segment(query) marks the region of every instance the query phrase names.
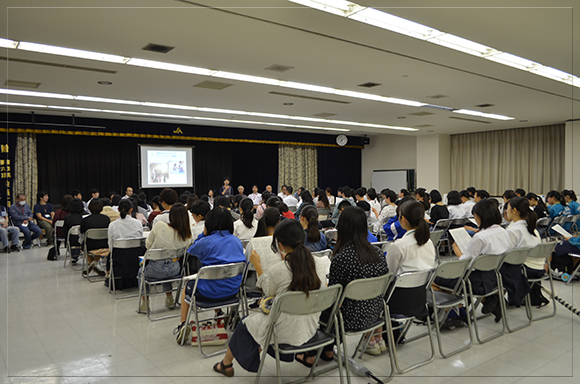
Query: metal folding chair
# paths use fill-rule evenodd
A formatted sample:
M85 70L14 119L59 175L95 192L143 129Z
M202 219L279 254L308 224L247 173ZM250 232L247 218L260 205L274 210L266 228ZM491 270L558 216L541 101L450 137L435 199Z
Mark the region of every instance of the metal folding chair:
M386 318L388 346L390 357L392 367L402 374L427 364L434 360L435 352L433 345L430 320L427 315L427 334L429 337L429 344L431 351L431 356L425 360L414 364L404 369L400 368L396 350L396 344L404 337L412 322L415 316L395 313L391 314L389 306L389 302L393 297L393 295L397 289L396 295L399 299L413 288L418 289L424 289L423 297L426 297L426 292L434 270L426 270L428 271L406 272L397 275L394 282L386 293L386 311L387 315ZM401 334L397 340L394 339L392 321L399 323L396 329L401 329ZM426 299L424 303L414 303L414 300L408 300L409 305L423 306L427 310Z
M439 262L439 247L441 239L445 231L443 230L434 230L430 232L430 238L433 244L435 249L436 258Z
M328 220L328 216L332 213L331 212L330 208L317 208L318 215L319 219L319 221L326 220Z
M571 232L576 234L579 230L578 226L578 222L580 219L580 214L575 214L577 215L573 215L572 220L571 218L572 225L570 229Z
M550 224L547 230L547 238L549 241L561 239L561 235L557 233L552 234L552 229L555 225L560 224L558 225L563 226L567 218L567 216L563 216L554 217Z
M59 246L56 245L60 245L60 242L64 243L66 239L66 238L57 236L57 232L58 230L63 228L64 226L64 220L58 220L55 222L53 234L55 250L57 255L60 255Z
M550 225L552 220L550 217L544 217L537 220L536 227L542 239L547 239L549 235L549 231L547 230L552 226Z
M146 296L151 295L151 287L168 283L178 282L177 292L176 296L175 303L179 303L179 299L181 291L183 278L181 274L176 275L167 279L161 280L153 280L145 277L145 267L148 261L177 260L183 258L187 248L182 248L180 249L169 250L163 249L153 249L147 250L144 256L142 267L140 271L139 299L138 302L137 312L141 313L140 309L143 297ZM180 313L153 318L151 309L148 304L146 313L150 321L155 321L180 316Z
M124 238L115 240L111 248L110 259L109 288L109 293L113 292L115 299L122 299L136 297L138 293L121 296L117 296L116 285L116 278L114 270L114 262L116 258L129 258L129 260L124 260L124 262L134 263L135 271L135 281L138 271L139 257L141 254L145 244L146 238L142 237L140 238Z
M318 257L322 258L326 257L330 258L332 254L333 250L331 249L325 249L327 250L315 251L317 252L312 252L312 254L314 257Z
M439 254L439 251L445 242L445 251L444 251L446 255L451 255L451 244L450 246L448 231L450 226L454 219L439 219L432 228L432 232L443 231L440 237L436 247L437 252L435 253Z
M445 321L450 309L455 311L459 316L459 305L468 306L467 295L464 279L463 279L470 263L470 259L456 260L444 262L438 266L433 275L433 281L438 277L446 279L457 279L457 283L450 292L435 290L430 284L427 299L427 304L433 308L436 333L439 351L443 358L447 358L470 348L473 343L473 337L470 316L467 316L469 339L469 343L446 354L443 350L440 329L443 321Z
M541 320L555 316L557 308L555 297L553 280L552 275L552 270L550 266L550 258L555 247L558 242L552 242L548 243L541 243L536 246L529 251L528 255L528 259L535 259L544 260L549 266L548 272L544 276L537 278L527 278L528 282L534 284L541 284L541 281L548 280L550 284L550 296L553 306L553 310L551 314L544 315L534 319L533 312L534 311L530 311L531 319L532 321L536 321ZM525 274L525 267L524 272Z
M339 339L339 332L338 327L334 327L334 336L330 332L336 320L336 313L340 296L342 291L342 286L338 284L318 290L310 291L308 296L302 292L286 292L275 299L270 314L266 340L266 344L273 347L276 361L276 371L279 384L281 384L280 359L280 354L291 354L302 353L318 349L314 363L309 374L304 378L291 383L295 384L304 382L321 373L314 372L322 352L322 347L332 344ZM331 307L329 319L324 331L319 329L313 337L303 345L297 346L277 343L276 323L281 314L298 315L309 315L321 312ZM269 347L263 349L259 368L254 383L258 384ZM343 373L339 364L340 383L343 384ZM340 348L337 348L337 357L340 362L342 358Z
M502 314L502 330L499 332L491 335L484 339L481 339L477 322L476 310L482 299L496 294L500 295L499 299L500 303L504 300L503 295L500 294L502 286L500 285L501 279L499 271L504 255L505 254L499 255L480 255L474 259L465 276L464 280L468 289L468 293L470 300L470 309L468 312L468 316L472 316L476 337L479 343L483 344L504 334L506 329L505 316L505 304L501 304L500 307ZM472 285L469 277L474 271L491 272L495 273L498 284L494 289L487 293L483 294L473 294Z
M108 239L108 228L94 228L86 231L84 236L83 247L83 256L82 271L89 267L87 257L91 254L91 251L87 251L87 240L103 240ZM87 274L86 279L90 282L103 281L104 277Z
M66 251L63 266L66 269L67 260L70 256L72 261L72 252L74 250L78 250L80 254L80 252L82 248L81 245L75 246L71 246L71 236L76 236L80 237L80 225L77 225L70 228L67 235L67 240ZM71 267L73 270L78 270L78 268L76 269L72 266L72 262L71 263Z
M218 310L223 308L230 309L237 309L240 304L239 292L240 288L239 286L237 296L232 298L216 301L207 302L198 300L195 295L200 280L223 280L235 277L240 276L240 287L242 281L244 272L246 268L246 262L240 262L220 265L205 266L201 268L197 274L183 277L182 287L184 286L191 280L195 280L194 288L192 292L190 310L188 311L185 326L190 326L190 318L192 311L194 315L197 332L198 345L201 353L204 357L211 357L220 354L225 353L226 349L221 350L207 355L203 350L203 346L201 340L201 323L199 319L199 312ZM224 319L232 314L214 316L210 319L215 320ZM185 336L181 341L181 345L185 344Z
M500 285L500 304L504 306L503 314L507 330L511 333L531 325L532 324L530 300L529 294L525 296L524 300L526 313L528 320L528 322L514 328L510 328L507 312L507 308L505 308L505 304L504 295L505 289L503 285L503 277L497 281ZM530 250L529 248L523 248L521 249L515 249L506 253L502 261L500 268L505 264L514 265L519 266L522 270L522 274L524 274L523 265L527 260Z
M256 272L255 268L251 262L248 262L245 269L240 290L241 297L242 301L242 316L249 316L250 307L249 309L250 302L253 303L263 297L263 294L257 286L255 290L249 290L247 284L249 274L252 273L252 274Z

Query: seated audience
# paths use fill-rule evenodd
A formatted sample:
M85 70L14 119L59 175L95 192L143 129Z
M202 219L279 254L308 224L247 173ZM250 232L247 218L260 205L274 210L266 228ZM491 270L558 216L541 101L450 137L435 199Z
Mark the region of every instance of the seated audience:
M2 240L3 248L3 252L8 253L11 251L20 252L19 229L14 226L9 226L8 213L4 206L0 205L0 236ZM8 238L9 233L11 238ZM12 245L9 245L11 241Z
M380 211L377 221L373 225L373 232L378 233L381 229L391 218L396 216L396 212L397 204L395 203L396 199L396 195L395 192L389 189L384 189L380 192L383 197L383 206Z
M258 193L258 187L255 183L252 187L252 194L248 195L248 196L252 201L254 206L257 206L261 204L262 200L262 194Z
M465 218L466 214L465 210L461 205L461 197L460 193L456 190L451 190L447 195L447 203L448 203L447 207L449 214L449 219Z
M8 211L13 223L20 231L24 236L23 249L31 249L32 241L33 240L41 236L42 232L40 228L33 222L34 218L33 213L28 204L26 204L26 197L23 193L19 193L16 197L15 203L11 205Z
M188 253L196 257L200 262L202 267L214 265L219 265L246 261L242 245L239 239L233 235L233 218L226 208L217 206L209 212L206 217L204 231L188 250ZM223 300L237 295L242 279L242 275L222 280L199 280L195 294L196 299L210 302ZM192 280L187 283L182 295L181 310L181 322L174 331L178 344L184 337L187 339L191 330L185 323L192 301L193 290L196 282Z
M429 224L433 226L440 220L449 219L449 212L447 206L443 204L441 195L439 191L434 189L430 191L431 201L434 205L431 207L430 214Z
M371 209L371 205L365 200L365 191L361 188L360 188L355 191L355 194L356 206L362 209L366 212L370 213Z
M149 214L148 219L149 226L152 227L152 224L154 220L157 216L158 215L162 213L163 209L159 200L159 195L155 195L151 200L152 212Z
M306 239L305 237L304 245L312 252L320 251L327 248L327 243L325 235L320 233L318 219L318 213L317 209L311 206L307 206L302 209L300 217L300 223L304 230Z
M234 230L233 234L240 239L249 239L253 237L257 229L258 221L254 217L252 210L253 210L253 201L249 198L244 198L240 203L239 210L240 208L240 219L234 222Z
M140 200L138 196L136 194L132 194L130 198L128 199L131 201L133 209L131 213L131 216L139 221L142 225L146 226L149 224L148 223L147 219L144 214L139 211L139 204Z
M270 198L272 196L270 192L266 191L264 191L261 195L261 201L256 210L255 218L258 220L261 218L263 214L265 209L268 208L267 203L267 202Z
M462 201L461 205L465 211L465 217L472 217L472 210L475 203L474 201L470 199L470 195L468 194L470 193L465 190L461 190L460 193L461 201Z
M394 241L397 239L402 238L406 231L401 225L399 218L400 218L400 209L401 205L408 201L413 201L414 199L410 196L406 196L399 200L399 204L396 209L396 215L390 218L388 222L382 227L387 236L387 241Z
M38 203L34 207L34 211L36 222L39 227L45 231L46 236L49 247L53 244L53 230L52 223L55 213L52 205L48 203L49 197L47 193L43 191L39 191L37 195L37 199Z
M324 193L325 193L330 205L335 205L335 198L332 194L332 192L333 192L331 187L327 187L324 191Z
M92 239L85 239L87 253L86 257L87 261L87 266L82 272L83 276L87 276L94 270L100 275L104 276L106 273L99 268L99 261L102 256L107 256L109 253L108 243L107 239L98 240ZM81 235L85 236L86 232L90 229L108 228L112 219L101 213L103 208L103 203L102 199L96 198L90 199L89 209L92 214L81 219L80 226Z
M120 218L110 223L108 233L108 244L110 249L114 250L114 242L119 239L126 238L139 238L143 237L143 225L136 219L131 216L133 208L131 201L128 199L122 199L118 206L119 210ZM108 280L106 280L104 284L108 286ZM106 267L111 266L108 262ZM107 269L107 275L109 275L108 267Z
M69 212L69 205L73 198L72 196L67 194L68 195L64 195L61 201L61 208L56 211L54 216L52 225L55 229L56 235L56 251L59 255L60 242L59 238L64 238L64 232L62 227L56 227L56 221L64 221L65 217Z
M80 190L76 189L72 191L71 194L73 198L77 198L82 201L83 206L84 214L89 214L88 205L88 203L84 202L82 199L82 195Z
M485 190L476 190L474 194L474 198L473 199L474 203L476 203L483 199L489 199L490 197L489 193Z
M191 229L188 212L184 205L180 203L176 203L170 210L169 217L170 223L162 221L152 229L146 241L146 249L160 249L169 250L182 249L190 246L193 240L191 234ZM150 281L160 281L180 277L180 272L181 268L179 260L175 259L171 260L150 260L144 267L144 277ZM165 306L171 309L175 307L175 302L172 293L172 283L162 283L162 290L166 293ZM147 313L148 307L148 298L144 297L143 298L139 312ZM139 286L141 286L141 278L142 266L139 271Z
M526 192L525 190L521 188L517 188L514 192L516 197L524 197L526 196Z
M537 214L538 219L546 217L549 217L549 211L541 197L540 197L534 193L531 192L526 195L526 197L529 201L530 207L533 207L533 211Z
M566 201L558 191L552 190L546 195L546 199L549 205L548 209L551 219L562 215L566 216L571 214L570 208L566 205Z
M162 190L159 196L159 202L162 209L163 209L161 213L157 215L153 221L152 227L154 227L158 221L163 221L169 224L169 213L172 206L177 203L178 199L178 195L177 195L176 191L170 188L166 188Z
M214 204L214 208L216 207L220 207L226 209L231 215L234 221L239 219L240 215L232 210L231 208L231 204L229 198L225 196L219 196L215 199Z
M260 256L254 251L251 256L251 261L254 266L259 277L258 282L267 296L277 296L287 291L301 291L307 294L324 286L324 282L326 278L324 268L316 267L323 262L312 256L303 243L304 237L303 229L296 220L286 220L277 226L273 236L273 247L280 252L283 263L276 264L266 273L262 270ZM225 357L212 368L217 372L230 377L234 375L233 363L234 357L244 369L251 372L257 372L260 362L261 349L270 347L266 344L269 316L261 312L254 312L239 323L229 343ZM277 342L292 345L301 345L308 341L316 332L320 313L300 316L281 314L276 326Z
M296 207L298 204L298 199L292 195L294 189L290 186L286 186L285 190L282 190L286 192L282 198L284 203L285 204L289 207Z
M313 198L311 194L308 190L303 190L300 195L300 199L301 203L299 204L298 208L294 214L294 218L298 219L300 218L300 214L302 209L307 206L315 206L316 203L313 200Z
M75 198L69 203L69 213L65 217L64 222L63 233L65 240L65 246L69 245L71 247L81 246L78 235L71 235L69 240L68 232L75 226L80 226L83 218L84 212L84 208L82 200ZM80 253L80 249L71 249L71 264L75 265L78 260ZM66 243L70 240L70 244Z
M190 211L196 224L191 228L192 236L192 241L195 242L200 234L203 233L204 228L205 224L205 218L208 213L211 209L209 203L205 201L199 201L192 204Z
M105 197L101 199L101 200L103 204L103 208L101 212L104 215L108 216L111 222L119 218L119 214L118 210L113 209L111 205L112 204L110 199L106 197Z
M325 191L325 190L318 188L316 194L317 201L316 202L316 208L322 208L326 209L330 208L330 203L327 195Z

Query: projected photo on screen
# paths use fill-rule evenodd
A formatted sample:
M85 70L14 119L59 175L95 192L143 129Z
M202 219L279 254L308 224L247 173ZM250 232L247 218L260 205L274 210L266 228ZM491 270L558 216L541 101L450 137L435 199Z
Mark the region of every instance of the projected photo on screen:
M192 171L193 167L192 162L192 148L185 147L140 146L141 188L154 187L193 187L193 182Z

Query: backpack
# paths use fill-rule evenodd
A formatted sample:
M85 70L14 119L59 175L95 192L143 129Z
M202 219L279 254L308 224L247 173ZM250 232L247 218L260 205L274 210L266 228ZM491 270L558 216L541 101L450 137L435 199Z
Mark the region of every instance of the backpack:
M47 260L51 260L52 261L57 260L56 248L55 247L51 247L49 250L47 257Z

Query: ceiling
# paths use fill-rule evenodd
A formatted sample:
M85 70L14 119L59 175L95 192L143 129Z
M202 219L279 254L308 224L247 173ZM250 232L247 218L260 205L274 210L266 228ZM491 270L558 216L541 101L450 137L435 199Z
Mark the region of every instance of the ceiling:
M312 117L322 114L331 119L418 128L416 132L393 131L386 129L242 116L231 113L197 112L71 100L51 100L33 97L0 95L2 101L220 118L252 120L350 129L349 135L402 134L406 135L451 134L556 124L580 117L580 89L545 78L439 46L282 0L84 0L80 9L78 1L53 0L47 8L42 0L5 0L1 16L0 37L24 41L181 64L394 97L454 108L461 108L510 116L515 120L505 121L462 115L428 107L414 107L238 81L9 49L0 49L0 56L45 63L0 60L0 87L4 88L7 80L40 83L36 91ZM580 76L579 49L573 50L572 41L580 41L580 27L573 28L573 17L580 19L578 2L573 0L548 1L532 0L487 0L483 9L474 1L431 0L427 9L423 0L375 1L359 0L358 4L382 9L386 12ZM7 112L36 113L167 122L172 120L90 112L49 111L32 108L8 107ZM247 123L202 121L197 124L259 129L300 130ZM204 80L232 84L221 90L193 87ZM176 47L166 54L141 50L149 43ZM265 69L275 64L294 67L284 73ZM357 85L367 82L382 84L369 89ZM113 85L99 85L98 81L110 81ZM33 90L11 85L12 89Z

